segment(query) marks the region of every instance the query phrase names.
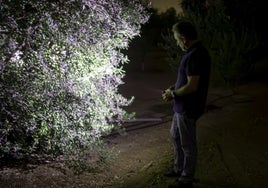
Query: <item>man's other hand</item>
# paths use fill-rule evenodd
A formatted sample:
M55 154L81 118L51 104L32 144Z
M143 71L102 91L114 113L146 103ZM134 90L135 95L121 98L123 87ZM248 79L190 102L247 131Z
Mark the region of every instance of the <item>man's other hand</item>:
M172 92L172 90L168 89L164 91L163 90L162 97L164 101L169 101L173 99Z

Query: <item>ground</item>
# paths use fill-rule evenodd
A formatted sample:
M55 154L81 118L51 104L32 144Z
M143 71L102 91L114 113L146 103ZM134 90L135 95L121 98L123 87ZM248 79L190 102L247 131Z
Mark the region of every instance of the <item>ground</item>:
M145 69L127 72L125 83L119 90L127 97L135 96L134 102L127 110L136 112L137 122L130 122L126 124L127 128L126 135L113 134L109 137L105 138L106 148L116 154L106 165L97 171L85 172L76 176L70 169L60 163L49 162L41 165L28 164L27 168L4 167L0 169L0 188L30 188L34 187L43 188L53 187L94 188L164 188L175 179L163 177L162 172L171 168L173 153L169 132L172 115L172 103L161 101L161 91L174 82L176 75L172 72L149 69L145 67ZM268 102L267 68L267 60L262 60L259 64L258 72L252 80L237 87L235 93L228 88L212 87L209 91L207 112L197 121L198 143L198 162L195 176L201 181L194 186L197 188L263 188L268 187L268 150L265 143L268 143L268 112L267 108Z

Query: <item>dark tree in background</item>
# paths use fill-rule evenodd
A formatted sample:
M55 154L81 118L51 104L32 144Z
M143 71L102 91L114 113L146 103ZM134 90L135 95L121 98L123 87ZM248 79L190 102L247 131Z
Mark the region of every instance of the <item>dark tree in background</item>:
M184 13L180 15L180 19L189 19L197 25L201 38L207 46L212 56L213 68L212 76L214 80L218 85L222 79L224 83L233 87L239 83L245 81L250 76L254 69L254 65L257 59L256 53L252 53L261 47L262 43L261 43L263 35L257 28L258 22L255 22L259 17L254 15L255 8L251 10L252 4L247 1L237 1L211 0L182 0L181 5ZM248 10L247 14L252 18L240 16L247 11L244 10ZM260 4L254 3L255 7L262 5ZM245 8L240 9L241 5Z
M130 48L126 53L132 61L133 63L126 66L132 67L130 68L133 69L140 69L144 70L144 66L145 60L146 55L152 51L159 50L159 51L163 50L158 45L164 43L164 38L163 40L162 34L169 30L176 21L177 19L177 13L175 9L174 8L170 8L168 9L164 12L159 12L157 9L151 8L148 11L150 15L148 22L143 25L142 26L141 33L141 37L138 38L138 37L134 39L131 43ZM164 65L167 62L163 62Z
M247 1L239 0L224 0L224 1L226 8L227 14L232 18L239 22L243 23L245 26L250 27L254 27L259 34L263 37L266 37L265 40L267 40L267 29L266 25L268 13L267 10L266 1L260 0L245 0Z
M265 27L265 20L267 13L263 2L259 0L256 1L252 0L247 1L237 0L182 0L179 5L184 12L178 14L173 7L164 12L160 12L156 9L150 9L151 16L148 22L142 26L142 33L141 38L136 38L131 45L130 51L131 53L130 58L135 60L133 64L142 64L146 55L151 50L160 47L164 49L168 55L165 64L170 64L172 69L176 71L182 53L175 43L171 28L174 23L180 19L188 19L195 23L198 27L200 35L203 41L209 48L213 57L213 75L215 84L233 84L245 81L250 77L254 69L255 63L258 59L266 55L267 47L267 30Z
M266 9L265 1L261 0L223 0L222 3L225 14L229 17L231 21L238 25L240 24L251 30L253 30L257 33L258 37L261 41L258 47L261 51L257 54L253 54L257 58L261 56L265 56L265 48L267 51L268 42L268 38L267 34L268 30L266 26L266 19L268 16L267 7ZM208 13L210 5L213 1L208 0L183 0L181 4L184 11L193 12L198 12L202 15L206 15ZM215 0L214 2L216 2L219 0Z

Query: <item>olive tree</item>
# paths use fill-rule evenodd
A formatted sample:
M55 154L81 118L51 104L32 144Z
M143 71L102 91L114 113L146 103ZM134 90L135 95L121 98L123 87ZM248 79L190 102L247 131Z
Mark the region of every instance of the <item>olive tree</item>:
M122 96L117 89L123 83L122 79L125 73L121 66L129 61L120 50L127 49L131 39L140 34L141 25L147 22L149 16L144 6L139 1L113 0L38 0L0 0L0 14L0 143L0 158L7 157L14 157L18 158L35 153L59 155L65 155L72 154L79 150L90 149L100 141L102 136L116 129L120 129L122 120L129 114L122 108L131 104L132 98L128 99Z

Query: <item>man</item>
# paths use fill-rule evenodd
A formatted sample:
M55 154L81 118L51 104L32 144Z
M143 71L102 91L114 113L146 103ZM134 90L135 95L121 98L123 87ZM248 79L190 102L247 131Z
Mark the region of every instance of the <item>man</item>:
M196 129L196 122L203 113L205 108L209 82L210 68L210 57L207 50L198 39L197 32L193 24L187 21L182 21L175 24L172 29L178 46L185 52L181 60L178 70L178 74L176 83L174 86L167 89L163 92L162 96L165 101L174 100L174 114L171 129L171 136L174 149L174 166L173 170L165 175L171 177L179 177L174 184L169 186L170 188L177 187L181 188L192 187L193 185L196 164L197 152Z

